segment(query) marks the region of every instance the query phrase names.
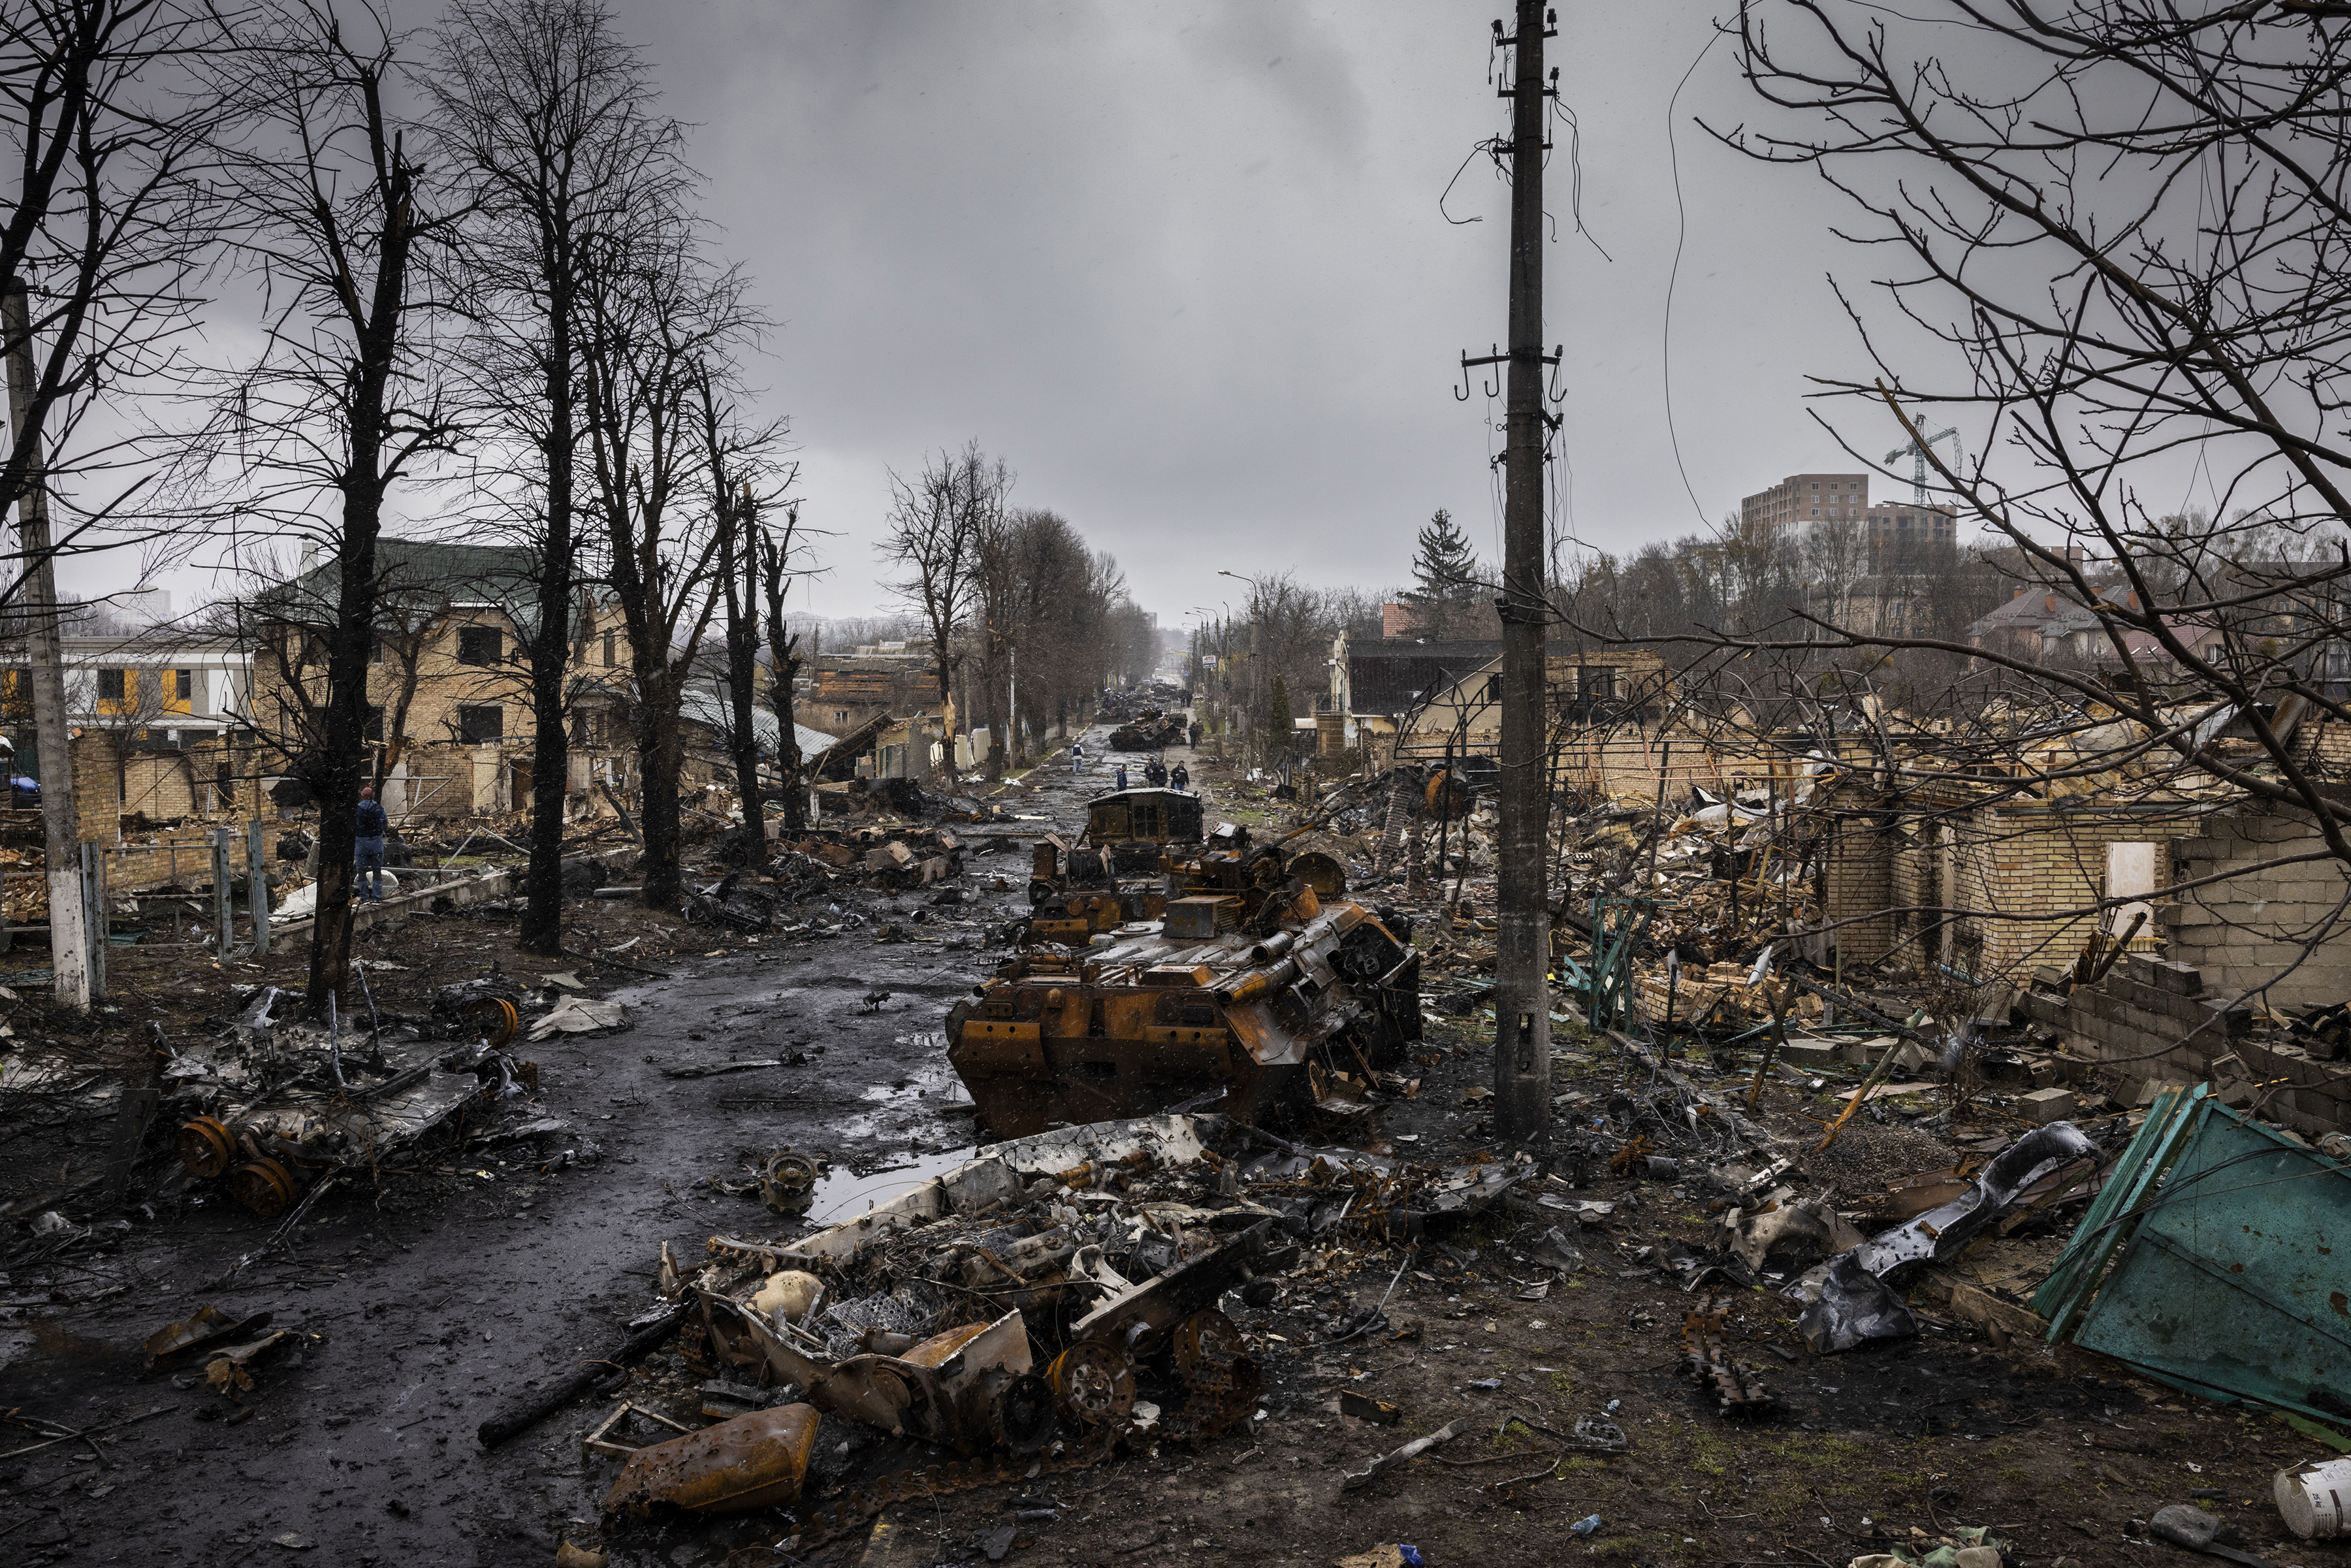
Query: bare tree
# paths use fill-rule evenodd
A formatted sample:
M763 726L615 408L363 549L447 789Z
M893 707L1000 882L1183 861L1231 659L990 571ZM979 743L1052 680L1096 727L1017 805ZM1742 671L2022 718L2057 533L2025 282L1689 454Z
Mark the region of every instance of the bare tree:
M780 423L745 426L729 388L717 384L706 362L697 390L704 450L716 519L716 565L726 662L720 673L728 717L726 740L735 768L744 820L743 857L753 864L764 860L765 833L761 800L757 677L761 642L761 511L788 492L797 474L796 465L779 473L768 468L768 456L783 434Z
M2186 10L2157 0L2049 5L1956 0L1902 11L1780 0L1742 8L1733 32L1761 110L1723 140L1759 160L1814 172L1855 207L1848 235L1887 260L1867 289L1840 287L1874 373L1819 381L1826 423L1858 461L1917 451L1977 543L1925 536L1874 551L1866 593L1791 598L1726 529L1700 581L1675 549L1635 558L1647 575L1590 573L1559 606L1581 629L1674 647L1685 698L1725 718L1730 746L1859 760L1855 823L1952 856L1955 833L1991 834L2001 808L2160 818L2164 800L2193 800L2189 818L2238 806L2308 823L2273 852L2228 862L2201 881L2272 877L2312 858L2351 865L2351 810L2330 784L2312 728L2350 719L2351 515L2342 487L2351 213L2341 194L2350 160L2351 8L2318 0ZM1930 867L1917 904L1892 912L1916 963L1975 972L1955 932L2031 919L2065 929L2146 894L2109 890L2064 909L1996 909ZM2342 932L2346 904L2328 894L2315 917L2265 930L2281 977ZM1946 423L1962 431L1967 464L1936 444ZM2137 837L2190 836L2183 826L2139 828Z
M974 437L960 454L939 453L911 483L893 472L889 476L892 501L880 549L887 561L909 573L889 588L921 620L931 649L950 768L954 767L952 699L956 642L979 595L978 543L982 534L998 525L1014 479L1003 458L987 458Z
M2351 862L2346 812L2291 757L2272 706L2290 695L2297 711L2351 717L2320 668L2342 639L2347 502L2339 478L2351 455L2339 434L2351 333L2351 214L2340 194L2351 144L2342 114L2308 112L2351 91L2351 32L2341 6L2292 2L2190 13L2148 1L2045 8L1953 1L1896 22L1796 3L1742 12L1739 33L1748 80L1779 118L1726 139L1761 160L1811 168L1850 199L1870 225L1862 237L1901 253L1908 264L1876 286L1896 314L1939 340L1944 354L1879 355L1876 377L1822 385L1866 406L1859 430L1921 445L1944 490L2008 552L2018 588L2079 611L2103 656L2074 668L1949 635L1842 634L1851 647L1935 649L2003 673L2019 700L2062 712L2100 704L2125 716L2114 762L2165 753L2259 799L2311 810L2331 854ZM2144 487L2193 483L2219 497L2212 524L2189 529L2144 508ZM2257 762L2217 755L2199 719L2171 711L2179 697L2243 716ZM1925 437L1944 416L1973 426L1964 471ZM1873 316L1849 295L1855 324L1875 349ZM1772 10L1797 28L1793 37L1766 28Z
M608 581L626 624L632 659L632 716L639 761L644 857L642 896L648 907L673 907L679 893L680 781L684 758L680 706L721 594L715 570L719 543L717 508L724 479L705 442L698 399L706 379L726 380L735 352L758 327L738 273L715 270L703 256L696 225L665 197L663 222L631 222L625 235L598 235L587 248L583 275L584 425L588 435L593 501L609 553Z
M315 643L326 676L314 750L296 765L320 806L319 872L307 1000L319 1011L348 985L354 811L365 766L369 658L381 587L376 556L389 493L457 443L463 432L444 394L430 337L444 315L430 291L430 259L444 246L453 216L432 210L434 189L411 147L413 130L392 107L401 68L401 40L371 12L350 27L330 5L291 2L266 12L245 36L235 58L215 62L239 120L231 193L243 256L267 293L265 347L252 361L228 373L215 420L193 459L232 486L243 517L324 547L319 631L301 634L306 662Z
M16 505L37 482L72 516L39 552L53 558L144 542L183 552L196 537L171 511L148 508L133 522L122 508L151 476L154 426L140 411L161 405L138 395L176 383L229 210L211 190L222 173L217 138L232 107L215 70L250 12L177 0L20 0L0 7L0 136L16 181L0 233L0 279L25 287L30 308L0 332L0 355L26 354L32 371L0 470L0 512ZM0 584L0 607L22 592L35 565L19 544L13 570ZM92 423L102 407L127 417Z
M781 780L785 831L797 833L807 830L807 804L794 703L794 684L804 661L799 646L801 634L791 630L784 606L791 581L808 569L798 564L801 549L798 504L786 509L781 528L760 524L750 536L751 565L764 608L768 657L768 699L779 728L778 769Z
M536 614L526 627L534 747L529 854L519 945L549 955L561 949L561 873L578 559L575 470L579 435L581 248L591 233L623 229L630 213L646 210L644 190L679 183L677 124L653 112L653 88L643 58L618 37L609 9L590 0L463 0L437 28L431 85L447 162L466 180L475 205L465 249L474 330L467 336L473 390L498 442L486 454L485 472L524 476L520 488L492 481L486 498L536 549Z

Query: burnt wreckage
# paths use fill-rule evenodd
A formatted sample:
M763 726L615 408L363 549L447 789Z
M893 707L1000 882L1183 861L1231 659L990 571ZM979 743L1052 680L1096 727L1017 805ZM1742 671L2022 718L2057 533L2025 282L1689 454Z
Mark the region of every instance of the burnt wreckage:
M1053 1126L1155 1113L1183 1105L1259 1123L1295 1113L1343 1117L1365 1109L1363 1098L1420 1036L1419 955L1401 916L1344 898L1344 876L1334 858L1295 841L1252 846L1246 829L1228 823L1204 836L1199 798L1177 790L1135 789L1096 798L1078 843L1038 845L1024 950L948 1013L949 1059L995 1136L1026 1136Z

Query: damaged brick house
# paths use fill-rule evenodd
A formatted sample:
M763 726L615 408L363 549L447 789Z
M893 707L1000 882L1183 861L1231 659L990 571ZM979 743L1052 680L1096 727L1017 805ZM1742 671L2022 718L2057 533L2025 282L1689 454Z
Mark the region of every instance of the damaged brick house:
M379 545L380 609L370 660L368 744L385 804L395 816L447 817L508 811L528 800L535 751L528 648L538 622L532 553L527 547L469 545L385 538ZM321 563L252 602L249 612L254 654L251 715L256 733L284 764L306 752L326 686L323 625L331 620L333 567ZM619 612L582 591L573 641L572 730L566 787L574 793L627 779L630 647Z
M89 817L116 812L160 821L233 813L251 767L248 720L251 653L235 638L185 632L170 626L141 626L125 631L71 632L61 639L77 796L90 795ZM12 772L39 778L26 649L20 642L0 643L0 709L13 749Z
M2154 1083L2210 1081L2241 1103L2259 1096L2271 1114L2308 1133L2351 1127L2351 1027L2337 1030L2333 1015L2351 995L2351 936L2340 925L2351 894L2346 866L2327 854L2310 812L2254 799L2195 768L2154 779L2095 774L2023 790L1990 779L1914 777L1889 791L1882 775L1856 768L1815 793L1811 812L1823 915L1812 955L1850 976L1958 983L1983 996L2011 996L2058 1042L2075 1078L2099 1083L2126 1104L2142 1103ZM2296 761L2322 779L2351 771L2351 725L2305 723L2293 736ZM2113 949L2137 924L2126 953Z

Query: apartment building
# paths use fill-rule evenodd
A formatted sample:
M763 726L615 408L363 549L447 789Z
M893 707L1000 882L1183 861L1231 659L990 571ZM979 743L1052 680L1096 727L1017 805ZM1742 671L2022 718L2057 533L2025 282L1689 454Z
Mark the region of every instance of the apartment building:
M1957 546L1958 533L1956 507L1949 504L1928 505L1886 502L1869 506L1865 511L1868 543L1875 557L1925 545Z
M1869 475L1862 473L1793 475L1766 490L1741 499L1741 522L1750 526L1784 526L1843 520L1862 521L1871 509L1868 496Z

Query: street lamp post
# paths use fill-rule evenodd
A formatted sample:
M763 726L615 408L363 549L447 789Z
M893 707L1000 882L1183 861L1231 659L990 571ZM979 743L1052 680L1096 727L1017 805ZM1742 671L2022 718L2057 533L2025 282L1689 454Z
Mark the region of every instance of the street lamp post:
M1251 729L1255 730L1267 713L1268 694L1260 690L1262 656L1263 616L1259 579L1219 568L1217 575L1243 581L1251 588L1249 665L1246 705ZM1270 765L1275 737L1269 734L1260 740L1258 749L1259 766Z

